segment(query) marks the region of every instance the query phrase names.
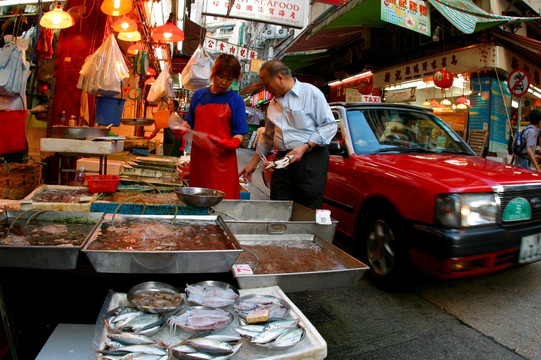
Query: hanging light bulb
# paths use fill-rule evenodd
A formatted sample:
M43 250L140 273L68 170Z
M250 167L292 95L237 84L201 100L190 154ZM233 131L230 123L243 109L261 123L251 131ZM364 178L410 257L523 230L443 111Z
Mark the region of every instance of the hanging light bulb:
M116 20L113 24L113 30L117 32L131 32L137 30L137 23L132 19L126 16L123 16L123 17Z
M446 97L442 100L441 104L447 106L451 106L452 104L450 100Z
M51 29L62 29L70 27L74 25L75 21L72 15L62 10L62 6L58 4L56 0L55 1L55 5L54 9L44 14L41 18L39 23L43 27Z
M143 50L143 47L140 42L133 44L128 47L127 52L130 54L135 55L141 50Z
M155 69L151 67L149 67L146 74L148 76L153 76L157 75L157 73Z
M104 0L100 8L102 12L108 15L115 16L120 16L125 14L131 11L132 7L132 0Z
M468 106L466 104L460 103L456 106L457 111L464 111L468 109Z
M118 39L120 40L127 41L131 41L135 42L141 40L141 35L136 29L135 31L129 32L120 32L117 36Z
M430 102L428 100L428 86L425 86L425 102L422 103L422 106L426 107L430 107Z
M152 76L150 77L146 80L145 79L145 84L151 84L155 82L155 78Z
M182 30L173 24L172 16L171 15L166 24L157 27L152 30L151 36L154 41L161 42L179 42L184 40L184 34Z

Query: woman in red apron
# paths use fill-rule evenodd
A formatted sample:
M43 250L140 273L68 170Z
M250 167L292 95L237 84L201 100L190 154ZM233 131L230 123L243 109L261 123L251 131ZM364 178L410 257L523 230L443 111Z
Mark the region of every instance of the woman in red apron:
M240 199L240 193L236 149L240 146L244 134L248 133L245 105L241 96L230 88L234 79L240 79L241 65L235 56L228 54L221 54L216 61L211 74L212 86L197 90L192 97L189 110L185 119L193 130L192 146L190 164L190 186L208 188L226 192L226 199ZM175 134L180 135L178 129Z

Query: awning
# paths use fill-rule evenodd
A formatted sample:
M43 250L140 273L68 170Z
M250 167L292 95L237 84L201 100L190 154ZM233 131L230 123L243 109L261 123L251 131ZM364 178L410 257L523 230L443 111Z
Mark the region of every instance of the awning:
M352 0L345 5L336 9L325 17L309 26L286 47L277 54L278 58L288 53L293 53L334 48L351 41L361 36L363 27L372 26L383 26L388 24L380 19L380 0Z
M540 19L540 17L516 17L492 14L482 9L469 0L428 0L444 17L462 32L468 34L494 26L506 23L520 22Z
M493 31L492 34L502 42L505 47L509 48L514 50L533 61L534 63L541 64L541 41L498 29L497 31Z

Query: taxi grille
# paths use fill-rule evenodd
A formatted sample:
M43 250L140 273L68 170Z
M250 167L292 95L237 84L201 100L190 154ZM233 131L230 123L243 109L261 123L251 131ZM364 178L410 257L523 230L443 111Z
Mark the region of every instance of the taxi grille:
M498 216L498 223L505 227L521 226L541 223L541 185L523 185L521 186L504 186L502 191L497 192L500 199L500 208ZM505 209L509 202L518 197L526 199L530 205L531 213L531 218L527 220L513 221L504 221L503 216Z

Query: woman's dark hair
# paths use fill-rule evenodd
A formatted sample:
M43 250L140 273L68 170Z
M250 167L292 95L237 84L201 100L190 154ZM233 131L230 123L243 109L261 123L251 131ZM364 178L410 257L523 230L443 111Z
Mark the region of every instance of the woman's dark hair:
M238 60L234 55L228 54L223 53L218 56L212 69L211 78L213 78L219 74L226 75L231 75L235 79L239 80L241 73L241 66Z

